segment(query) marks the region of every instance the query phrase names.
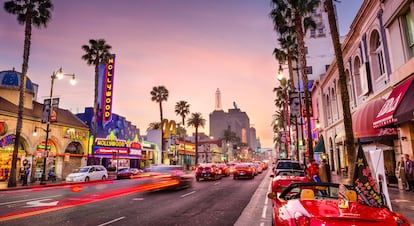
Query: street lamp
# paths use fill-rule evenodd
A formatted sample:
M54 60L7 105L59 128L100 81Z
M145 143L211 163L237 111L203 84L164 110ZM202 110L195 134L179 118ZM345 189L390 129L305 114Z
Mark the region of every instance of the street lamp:
M77 84L76 83L76 79L74 74L64 74L62 68L57 69L59 70L53 72L51 76L51 81L50 96L48 109L47 113L47 117L46 121L47 125L45 132L46 132L45 144L43 156L44 161L43 164L43 168L40 185L41 184L42 185L46 184L46 163L49 154L47 149L48 145L49 136L50 128L50 120L51 114L53 111L53 106L52 102L53 94L53 90L54 82L56 78L60 80L61 79L65 76L71 76L72 78L70 82L73 85Z

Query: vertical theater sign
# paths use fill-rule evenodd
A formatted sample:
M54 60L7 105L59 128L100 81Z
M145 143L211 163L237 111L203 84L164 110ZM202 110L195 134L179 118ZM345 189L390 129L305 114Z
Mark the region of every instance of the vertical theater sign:
M103 124L105 124L111 121L112 112L113 88L114 82L115 56L113 53L108 59L105 67L104 74L103 84L102 103L102 120Z

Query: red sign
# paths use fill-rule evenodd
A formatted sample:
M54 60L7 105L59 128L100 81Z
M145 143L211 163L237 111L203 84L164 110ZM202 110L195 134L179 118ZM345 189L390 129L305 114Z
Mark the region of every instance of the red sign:
M406 82L398 86L393 90L381 109L374 120L373 125L374 128L380 128L388 125L393 123L393 115L400 103L404 97L404 96L411 84L414 78L414 77L412 78Z
M102 102L103 108L102 106L103 116L103 121L104 123L109 122L111 121L112 111L112 101L113 91L114 77L115 59L115 55L113 54L108 58L107 63L105 66L104 80L103 82L104 86L103 89Z
M127 155L128 153L128 149L120 149L104 148L99 148L96 150L96 154L112 154L116 153L118 154Z

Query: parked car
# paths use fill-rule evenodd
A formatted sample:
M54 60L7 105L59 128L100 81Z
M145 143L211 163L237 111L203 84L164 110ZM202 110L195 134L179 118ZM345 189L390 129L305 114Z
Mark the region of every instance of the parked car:
M233 175L233 179L238 180L236 179L243 178L248 178L252 179L255 177L256 171L255 166L252 164L254 163L240 163L235 165L235 169Z
M153 165L150 167L145 169L143 174L147 174L144 176L150 178L154 184L162 185L162 184L166 185L157 189L157 190L168 189L174 189L172 190L179 189L188 188L192 186L192 183L195 177L191 174L187 173L182 165Z
M220 179L222 178L221 171L219 167L217 167L217 165L209 163L201 163L203 164L199 164L196 169L195 172L196 181L199 181L200 179L207 180L215 180Z
M90 165L92 166L87 166L76 168L73 172L66 176L65 182L79 182L86 181L84 182L95 180L105 180L108 178L108 174L106 169L104 166L100 165Z
M319 183L309 182L307 183L292 183L279 195L273 192L269 193L268 196L272 201L272 225L335 225L339 226L352 225L368 226L373 225L412 225L409 220L400 214L393 212L386 206L374 207L370 204L363 191L359 192L354 186L331 183Z
M122 168L124 169L120 169L117 174L117 179L130 179L140 177L141 173L142 175L143 170L135 168Z
M296 170L290 171L286 171L280 170L282 171L278 171L276 175L271 174L270 177L273 178L272 181L272 192L279 193L283 191L286 188L292 183L299 182L309 182L309 180L304 171L294 171Z
M278 175L276 174L280 171L296 171L305 172L303 168L298 161L296 161L288 159L284 159L282 160L278 160L276 163L276 165L273 170L274 175Z
M219 163L221 164L217 164L217 165L221 171L222 175L226 177L229 176L230 176L230 168L224 163Z

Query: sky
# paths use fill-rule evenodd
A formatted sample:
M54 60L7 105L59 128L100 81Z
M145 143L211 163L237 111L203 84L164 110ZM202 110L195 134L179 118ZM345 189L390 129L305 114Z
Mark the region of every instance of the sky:
M169 98L163 105L163 117L180 123L181 119L175 114L174 107L177 102L183 100L190 103L190 113L199 112L206 121L205 127L198 130L209 135L209 115L215 108L215 93L218 88L221 92L222 108L225 112L233 108L233 102L249 116L251 125L255 128L262 147L273 148L272 116L275 112L273 88L278 85L276 76L278 65L272 53L277 44L277 35L273 30L273 23L269 16L271 9L270 0L124 0L120 1L100 0L83 0L55 1L51 19L46 28L33 28L32 34L28 73L28 77L39 86L37 101L42 103L49 94L52 73L61 67L66 74L75 74L77 81L76 87L69 84L70 78L54 81L53 96L60 98L60 108L71 110L74 114L84 112L84 107L93 107L94 89L94 67L89 65L80 57L86 53L81 49L81 45L88 45L90 39L104 39L112 47L111 52L116 54L113 101L113 113L123 116L145 134L149 124L160 120L159 105L152 101L150 92L154 86L164 85L169 90ZM2 7L0 11L0 71L15 69L21 72L24 38L24 26L18 24L16 16L5 12L3 8L5 0L0 0ZM363 0L342 0L337 6L340 35L346 34ZM194 132L193 128L187 128L188 133Z

